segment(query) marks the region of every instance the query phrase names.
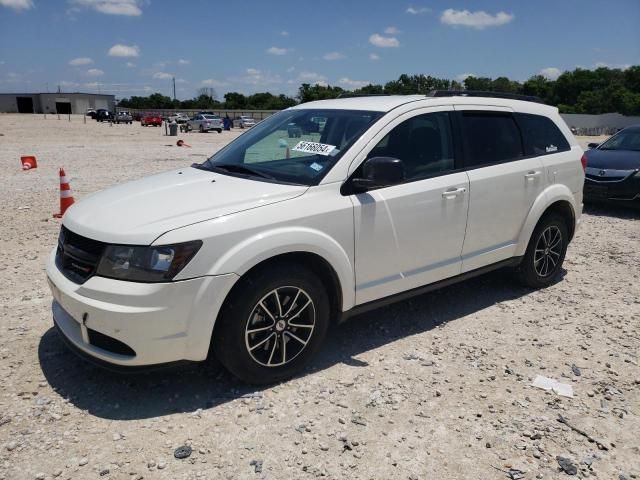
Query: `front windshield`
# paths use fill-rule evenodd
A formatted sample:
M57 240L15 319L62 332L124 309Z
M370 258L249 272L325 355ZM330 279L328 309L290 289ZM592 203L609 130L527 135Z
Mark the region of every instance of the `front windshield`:
M220 118L212 115L203 115L204 118L207 119L214 120L212 119L216 119Z
M316 185L346 151L372 123L382 116L381 112L349 110L301 109L292 109L277 113L258 124L197 167L231 175L246 176L280 182L307 185Z
M640 129L624 130L615 135L605 142L598 148L601 150L623 150L640 151Z

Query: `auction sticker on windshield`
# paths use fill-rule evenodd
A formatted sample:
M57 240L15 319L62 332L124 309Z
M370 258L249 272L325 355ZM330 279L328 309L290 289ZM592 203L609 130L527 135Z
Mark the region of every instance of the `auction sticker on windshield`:
M313 142L301 141L291 150L300 152L311 153L326 156L330 155L332 151L336 148L334 145L331 145Z

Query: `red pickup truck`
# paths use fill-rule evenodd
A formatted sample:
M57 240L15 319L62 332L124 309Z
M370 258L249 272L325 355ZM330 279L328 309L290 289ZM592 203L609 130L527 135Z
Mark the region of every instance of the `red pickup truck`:
M146 126L150 125L155 126L161 126L162 124L162 117L156 114L145 114L141 119L141 126Z

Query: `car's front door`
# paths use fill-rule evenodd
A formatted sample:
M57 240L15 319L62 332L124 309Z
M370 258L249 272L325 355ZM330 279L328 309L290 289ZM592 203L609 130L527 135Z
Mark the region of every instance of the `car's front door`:
M520 130L511 109L498 107L456 106L456 115L461 128L465 153L464 161L470 183L469 211L466 235L462 255L463 262L462 271L466 272L510 258L514 255L520 231L536 199L546 185L543 163L539 157L526 155Z
M351 196L354 206L356 303L361 304L453 276L460 273L462 248L466 225L468 205L468 177L464 171L458 171L451 125L452 108L440 107L435 109L422 109L404 114L385 127L370 141L366 158L385 156L402 159L405 169L405 180L397 184ZM360 165L351 177L359 175Z

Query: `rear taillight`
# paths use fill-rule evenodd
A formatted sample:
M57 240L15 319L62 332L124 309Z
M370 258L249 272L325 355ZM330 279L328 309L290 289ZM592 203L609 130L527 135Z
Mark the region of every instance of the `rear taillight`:
M585 153L584 152L581 158L582 169L586 171L587 163L587 157Z

